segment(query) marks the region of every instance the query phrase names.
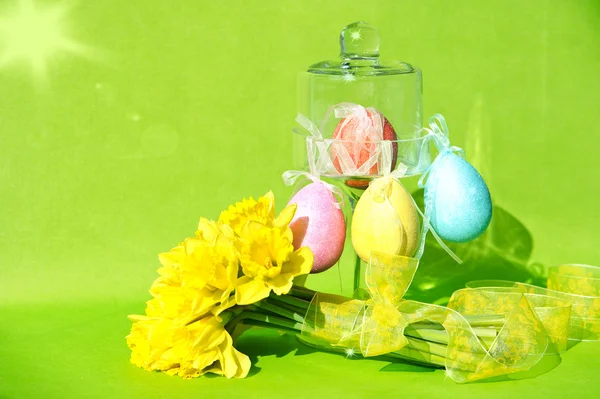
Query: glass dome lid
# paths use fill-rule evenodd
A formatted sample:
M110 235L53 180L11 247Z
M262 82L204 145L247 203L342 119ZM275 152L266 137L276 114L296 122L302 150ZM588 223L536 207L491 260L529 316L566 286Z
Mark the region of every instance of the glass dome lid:
M373 26L364 22L356 22L344 27L340 34L340 58L336 60L324 61L313 64L308 69L308 73L332 75L342 75L351 74L359 76L382 75L389 75L413 73L417 71L413 66L407 63L399 61L382 62L379 58L380 39L378 30Z
M425 133L422 127L422 79L420 70L405 62L382 62L379 57L380 45L379 33L375 27L364 22L355 22L343 28L340 34L340 55L338 60L319 62L310 66L298 75L298 128L294 129L295 165L305 171L313 164L316 174L333 178L351 179L360 178L371 179L384 173L384 147L391 145L391 155L393 168L401 164L407 167L407 176L421 173L429 165L429 153L424 141Z

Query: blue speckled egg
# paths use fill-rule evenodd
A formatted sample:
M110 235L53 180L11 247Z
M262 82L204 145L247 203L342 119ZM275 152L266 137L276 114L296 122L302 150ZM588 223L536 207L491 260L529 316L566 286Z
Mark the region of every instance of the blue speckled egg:
M492 214L492 207L490 194L487 186L482 177L472 165L462 158L449 151L440 155L438 160L432 165L432 169L425 185L425 195L426 201L430 201L431 207L431 224L440 237L451 242L465 242L473 240L483 233L489 225Z

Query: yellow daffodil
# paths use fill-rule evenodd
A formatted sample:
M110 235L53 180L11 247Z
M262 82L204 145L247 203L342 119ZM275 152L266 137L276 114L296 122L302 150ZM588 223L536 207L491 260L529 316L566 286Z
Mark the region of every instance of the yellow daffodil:
M140 316L129 316L134 323L131 332L126 339L131 352L131 363L150 371L159 370L172 375L178 375L185 378L192 378L210 372L220 374L230 378L242 378L246 376L251 366L249 358L235 349L230 334L222 327L229 320L230 316L223 318L210 315L187 325L176 324L172 319L156 317Z
M236 288L236 302L241 305L254 303L267 297L272 291L279 295L288 293L292 286L294 277L309 273L312 267L314 259L312 252L306 246L295 251L292 244L293 237L291 229L286 225L282 227L269 227L259 222L248 221L240 231L240 262L243 274L237 281Z
M240 233L245 224L249 221L259 222L269 227L280 227L288 225L291 221L294 215L296 208L296 204L286 207L275 219L275 208L273 192L269 192L255 201L253 198L245 199L232 205L220 214L219 221L229 226L238 234Z
M235 243L236 237L234 232L230 226L222 222L217 222L209 220L204 218L200 218L200 219L196 233L196 238L204 240L210 243L214 243L219 236L222 236L231 241Z
M188 238L183 243L167 253L158 255L162 266L158 271L160 276L153 284L150 291L154 297L148 304L146 312L150 316L159 316L190 321L201 316L210 311L216 314L234 305L232 293L238 274L238 257L233 243L223 232L217 232L208 240L200 233L201 238Z

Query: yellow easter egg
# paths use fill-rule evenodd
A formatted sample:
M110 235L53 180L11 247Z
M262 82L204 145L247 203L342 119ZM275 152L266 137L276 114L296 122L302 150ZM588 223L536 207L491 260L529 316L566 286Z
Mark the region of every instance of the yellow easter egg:
M410 194L397 180L387 177L382 177L372 181L368 188L363 194L356 205L351 223L351 237L354 248L359 257L365 262L369 262L371 252L376 251L396 255L412 257L417 249L420 230L420 224L416 207Z

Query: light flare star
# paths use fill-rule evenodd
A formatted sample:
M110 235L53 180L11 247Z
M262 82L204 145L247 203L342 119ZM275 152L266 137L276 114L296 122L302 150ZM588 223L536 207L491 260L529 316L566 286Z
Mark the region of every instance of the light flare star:
M360 31L360 28L359 30L351 32L351 38L352 42L357 41L355 40L360 40L362 39Z
M346 73L342 75L341 74L340 78L344 83L348 83L356 81L356 77L354 74L348 73Z
M36 5L33 0L20 0L12 10L6 10L0 17L0 70L12 65L29 65L35 78L44 81L46 77L48 64L53 57L60 54L74 54L80 56L90 56L91 49L70 37L68 27L68 16L70 9L67 4L59 3L42 7Z
M356 351L352 348L347 348L344 350L347 358L351 358L355 356L356 356Z

